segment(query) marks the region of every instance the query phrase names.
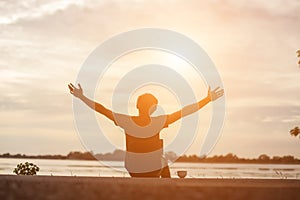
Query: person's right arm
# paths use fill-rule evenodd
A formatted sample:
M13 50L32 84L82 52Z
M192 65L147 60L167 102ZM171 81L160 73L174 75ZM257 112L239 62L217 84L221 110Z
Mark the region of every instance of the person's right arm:
M102 105L88 98L83 94L83 90L80 84L78 84L79 88L77 88L71 83L69 84L68 85L69 89L71 94L83 101L84 103L92 109L107 117L109 119L115 122L114 117L114 113L110 110L106 108Z

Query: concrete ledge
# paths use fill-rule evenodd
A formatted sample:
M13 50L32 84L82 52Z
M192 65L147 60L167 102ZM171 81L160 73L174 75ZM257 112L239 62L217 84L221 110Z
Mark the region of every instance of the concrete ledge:
M58 200L91 200L108 199L125 200L129 199L138 200L159 199L174 200L191 199L222 200L229 199L234 200L261 199L265 200L270 199L274 200L285 199L298 199L300 196L300 180L290 180L242 179L165 179L143 178L120 178L88 177L69 177L47 176L26 176L0 175L0 200L32 200L36 199L51 200L49 199Z

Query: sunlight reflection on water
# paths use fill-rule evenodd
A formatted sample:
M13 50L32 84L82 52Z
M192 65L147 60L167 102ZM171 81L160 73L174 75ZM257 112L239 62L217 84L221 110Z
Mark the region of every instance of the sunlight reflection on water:
M172 177L177 178L176 171L183 170L187 170L188 173L187 178L239 178L250 178L283 179L300 179L300 165L284 164L233 164L199 163L176 163L170 166ZM114 166L115 169L105 166L97 161L62 160L34 159L24 159L4 158L0 158L0 174L13 174L13 170L18 163L27 161L36 164L40 167L40 171L38 175L72 176L115 177L128 177L130 176L120 170L124 170L123 162L114 161L110 161L110 166ZM119 169L120 171L114 170Z

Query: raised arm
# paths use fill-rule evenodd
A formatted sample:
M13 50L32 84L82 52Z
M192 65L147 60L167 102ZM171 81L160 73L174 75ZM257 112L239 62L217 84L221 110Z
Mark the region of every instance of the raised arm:
M223 96L224 92L224 90L219 87L215 88L212 92L210 89L210 86L206 97L200 101L196 103L186 106L182 109L178 111L171 114L167 115L167 118L166 125L172 124L174 122L180 119L197 111L206 105L211 101L214 101Z
M84 103L92 109L99 113L104 115L105 116L109 119L113 121L115 121L114 119L113 112L110 110L106 108L102 105L88 98L83 94L83 90L80 84L78 84L78 87L80 88L76 88L72 83L69 83L68 86L71 94L83 101Z

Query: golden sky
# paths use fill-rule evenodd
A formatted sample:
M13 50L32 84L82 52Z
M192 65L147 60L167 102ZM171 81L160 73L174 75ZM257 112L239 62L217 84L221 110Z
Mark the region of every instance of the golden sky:
M289 136L289 130L300 123L299 69L297 63L296 51L300 48L300 2L296 0L251 1L235 0L169 0L165 1L151 0L123 1L119 0L85 1L75 1L53 0L43 1L33 0L31 1L0 1L0 8L0 129L0 153L25 153L29 154L66 153L72 150L84 150L74 127L72 107L72 99L68 92L66 84L75 81L79 69L90 53L103 41L114 35L137 28L152 27L172 30L183 34L197 42L208 54L215 64L223 80L227 103L225 124L220 139L211 154L226 154L230 152L246 157L256 157L263 153L271 155L292 155L300 157L300 139ZM199 87L198 98L203 98L205 94L204 87ZM109 99L95 99L109 106ZM109 89L98 95L108 96L112 93ZM189 154L197 154L198 148L190 148ZM113 83L113 76L108 76L106 84ZM177 103L169 106L165 103L169 110L176 108ZM175 64L174 60L170 59L168 64ZM122 146L122 140L118 140L118 146ZM163 104L166 100L172 96L162 99ZM100 123L106 119L99 117ZM205 120L203 127L207 126Z

